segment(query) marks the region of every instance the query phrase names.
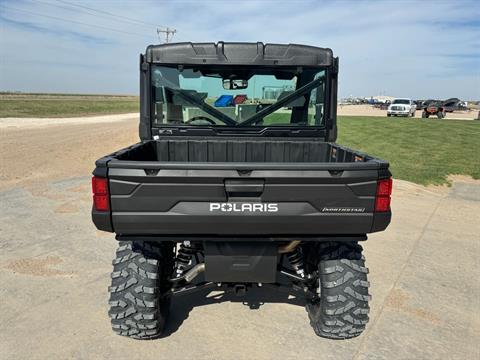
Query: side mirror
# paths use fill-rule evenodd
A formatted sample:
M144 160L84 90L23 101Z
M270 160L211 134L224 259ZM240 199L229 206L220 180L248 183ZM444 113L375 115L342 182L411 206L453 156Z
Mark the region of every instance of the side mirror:
M223 82L223 88L226 90L235 90L246 89L248 86L248 81L243 79L224 79Z

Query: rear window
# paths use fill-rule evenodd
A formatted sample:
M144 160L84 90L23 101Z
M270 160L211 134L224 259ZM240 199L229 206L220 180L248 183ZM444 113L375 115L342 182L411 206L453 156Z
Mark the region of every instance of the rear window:
M406 99L396 99L391 103L394 104L408 104L406 105L410 104L410 101Z
M237 126L324 126L326 69L309 69L287 68L279 70L250 67L227 68L219 66L181 68L170 66L153 66L152 71L151 89L152 95L152 107L154 115L154 125ZM238 81L241 87L225 88L225 83ZM314 86L303 93L296 93L309 84ZM278 102L282 102L283 106L277 107Z

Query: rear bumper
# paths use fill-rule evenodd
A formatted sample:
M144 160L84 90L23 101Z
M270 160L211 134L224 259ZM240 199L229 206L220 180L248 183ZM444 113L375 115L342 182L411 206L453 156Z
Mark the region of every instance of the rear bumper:
M345 236L355 236L385 230L391 220L391 212L379 213L347 214L324 214L320 213L294 216L288 215L261 216L245 215L224 215L220 216L204 215L179 215L168 212L164 213L113 213L111 219L106 214L93 212L92 216L96 227L100 230L117 233L122 236L147 236L192 238L199 237L217 238L253 237L270 238L279 240L283 238L337 236L341 234Z
M207 215L203 216L196 215L192 216L177 216L166 213L113 213L113 226L117 234L156 234L160 235L164 234L179 235L185 234L222 235L256 235L260 236L281 235L287 235L291 236L300 235L335 234L343 233L352 234L367 233L371 231L374 214L334 215L323 215L317 214L297 216L211 216Z
M389 115L395 115L408 116L411 112L407 110L402 111L396 110L388 110L387 113Z
M333 241L338 242L367 241L367 234L358 234L356 235L335 235L313 236L298 235L296 236L238 236L234 237L230 236L204 235L116 235L116 240L121 241L142 241L153 242L172 241L176 242L191 241L226 242L243 242L248 241L256 243L257 242L289 242L293 240L299 240L303 242L314 242Z
M114 231L112 225L111 218L111 214L110 212L106 212L96 211L96 210L92 208L92 213L91 211L92 219L92 220L97 229L103 231L109 232L113 232Z

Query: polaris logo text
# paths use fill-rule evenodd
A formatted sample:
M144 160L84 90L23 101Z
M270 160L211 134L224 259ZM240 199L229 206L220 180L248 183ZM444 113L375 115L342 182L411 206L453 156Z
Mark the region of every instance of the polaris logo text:
M279 212L278 204L274 203L210 203L209 208L210 212L228 212L226 213L235 212L256 212L260 213L271 212Z

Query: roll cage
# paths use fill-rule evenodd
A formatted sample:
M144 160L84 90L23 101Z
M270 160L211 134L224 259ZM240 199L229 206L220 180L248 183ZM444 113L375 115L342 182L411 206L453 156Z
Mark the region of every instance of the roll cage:
M338 58L333 58L332 50L302 45L285 45L254 43L220 43L183 43L149 46L144 54L140 55L140 135L142 140L147 140L164 135L204 135L297 136L319 137L326 141L336 141L336 115ZM153 116L154 112L152 99L151 72L152 65L164 65L181 69L194 66L205 70L211 67L237 68L241 71L248 71L253 74L256 69L268 69L273 72L294 68L300 73L310 69L325 70L325 76L298 84L294 91L273 104L265 107L248 119L238 122L206 103L199 97L190 91L171 87L167 89L185 101L196 106L225 124L221 128L213 126L191 126L187 124L154 124ZM251 126L265 117L318 87L324 81L324 123L319 126L305 126L295 123L293 111L290 125L260 126Z

